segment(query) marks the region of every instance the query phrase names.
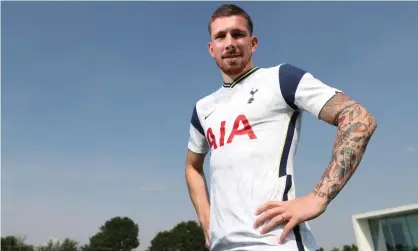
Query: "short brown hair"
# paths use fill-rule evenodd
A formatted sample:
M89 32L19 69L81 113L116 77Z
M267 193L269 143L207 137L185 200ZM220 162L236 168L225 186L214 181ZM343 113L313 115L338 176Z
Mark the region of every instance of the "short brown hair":
M247 12L245 10L238 6L233 4L224 4L217 8L212 15L209 23L208 28L209 34L211 34L211 24L216 18L223 17L237 16L241 16L247 20L247 26L249 31L252 36L253 32L253 23L251 18Z

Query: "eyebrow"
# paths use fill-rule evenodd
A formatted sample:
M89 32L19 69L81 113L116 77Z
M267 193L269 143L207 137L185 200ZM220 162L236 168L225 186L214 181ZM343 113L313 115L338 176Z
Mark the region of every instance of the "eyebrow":
M248 33L248 32L242 29L236 28L233 29L229 32L237 32L242 33L247 35ZM220 30L222 31L219 31L215 33L214 32L214 37L219 36L221 34L226 33L226 31L224 30Z

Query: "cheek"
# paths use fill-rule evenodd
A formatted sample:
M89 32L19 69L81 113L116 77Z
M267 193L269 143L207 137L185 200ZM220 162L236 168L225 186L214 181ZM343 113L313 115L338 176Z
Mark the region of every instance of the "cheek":
M220 56L222 53L222 47L219 45L214 45L212 49L213 54L216 56Z
M250 42L251 41L241 41L243 42L238 44L240 50L247 53L251 51L252 50L252 46Z

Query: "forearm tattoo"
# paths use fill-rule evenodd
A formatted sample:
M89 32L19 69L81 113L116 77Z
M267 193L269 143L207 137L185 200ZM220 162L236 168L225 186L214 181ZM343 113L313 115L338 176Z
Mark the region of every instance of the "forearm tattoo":
M368 143L376 127L376 120L369 114L365 108L342 95L330 101L324 108L324 116L328 118L328 122L337 126L338 130L335 142L333 147L331 160L320 181L315 188L313 193L322 198L326 198L329 202L334 199L346 184L353 174L358 166L366 149ZM335 111L335 116L330 115Z

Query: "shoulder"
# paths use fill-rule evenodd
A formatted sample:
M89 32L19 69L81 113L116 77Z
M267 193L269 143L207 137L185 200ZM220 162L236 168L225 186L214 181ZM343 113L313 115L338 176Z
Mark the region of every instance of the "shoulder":
M290 63L284 63L278 64L268 68L264 68L264 73L274 80L275 86L273 87L278 88L280 93L284 100L291 108L296 109L295 100L296 92L300 84L305 76L310 75L307 71L301 68Z
M198 122L200 125L200 119L206 115L207 111L211 109L216 102L216 100L222 90L222 88L220 88L208 94L197 99L197 100L194 104L192 115L192 120L193 124L197 124Z
M195 109L196 109L198 113L203 112L208 109L208 108L214 104L222 91L222 88L220 88L206 95L199 98L195 103Z
M284 75L302 75L302 76L308 72L304 69L296 65L290 63L284 62L279 64L278 64L268 67L260 67L259 73L260 72L261 72L265 74L273 73L277 76Z
M261 76L261 77L272 78L279 81L281 86L282 85L288 85L286 86L293 85L297 85L302 79L305 75L309 75L309 73L304 69L289 63L283 63L269 67L264 68L260 68L259 72Z
M276 67L279 80L280 84L281 87L294 89L298 86L302 79L305 75L309 74L306 70L292 64L288 63L284 63L277 66Z

